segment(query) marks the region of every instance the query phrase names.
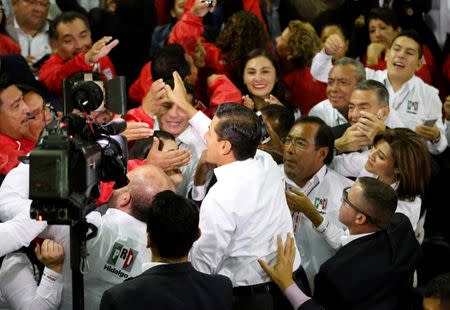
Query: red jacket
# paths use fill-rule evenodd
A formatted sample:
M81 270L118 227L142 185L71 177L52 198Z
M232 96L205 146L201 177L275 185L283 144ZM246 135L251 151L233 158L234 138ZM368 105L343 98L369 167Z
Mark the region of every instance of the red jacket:
M144 122L148 124L149 124L149 128L153 128L154 126L155 120L152 118L147 114L146 113L142 107L142 105L136 108L132 109L131 109L127 112L124 118L126 122Z
M63 80L79 72L92 71L93 67L85 63L85 52L81 52L71 59L65 62L58 54L53 54L42 66L39 72L39 79L49 90L57 95L62 95L62 84ZM117 75L115 69L111 61L107 55L99 60L100 71L105 81Z
M171 44L176 43L181 45L186 49L185 45L200 38L202 44L206 51L205 64L205 68L210 70L212 73L229 75L229 67L223 60L222 51L216 46L206 41L203 36L204 27L203 26L202 18L196 16L189 11L187 11L183 16L175 25L168 39L168 43Z
M18 157L27 155L35 146L35 142L27 139L23 138L16 140L6 135L0 134L0 146L1 144L0 153L0 174L5 175L11 170L19 164Z
M302 115L307 115L312 107L321 101L327 98L326 92L327 84L314 80L310 72L310 68L308 68L295 70L283 75L283 81L285 82L287 93L287 100L295 104L300 110Z
M6 35L0 33L0 55L15 54L21 54L21 49L20 47L13 39Z
M260 6L259 1L260 0L242 0L243 8L243 10L247 11L257 16L260 21L265 25L265 23ZM184 8L185 12L189 12L191 8L195 2L195 0L188 0ZM238 1L236 0L231 0L234 1Z
M130 87L128 91L128 96L129 94L130 99L136 102L141 103L144 97L149 90L153 81L151 74L151 61L147 63L146 63L142 69L139 76L133 83Z
M210 100L209 108L206 114L212 118L217 107L219 105L223 103L230 103L230 102L242 104L242 94L240 90L225 76L220 76L212 83L208 89L208 93Z

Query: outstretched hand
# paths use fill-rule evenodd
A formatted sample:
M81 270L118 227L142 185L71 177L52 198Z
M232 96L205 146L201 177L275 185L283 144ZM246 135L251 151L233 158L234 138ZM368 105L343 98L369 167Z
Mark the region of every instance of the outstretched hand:
M111 36L105 36L102 38L94 43L90 50L85 54L85 60L86 64L92 65L94 63L99 61L99 59L109 54L109 53L113 48L119 44L119 40L116 39L112 41L111 42L112 38Z
M288 232L285 244L283 249L283 243L280 235L277 236L277 258L274 267L269 266L267 262L261 259L258 260L258 261L262 268L269 276L281 289L283 291L285 290L294 283L293 276L292 278L293 270L293 266L295 259L296 252L295 249L295 242L292 236Z
M153 137L153 143L148 154L147 159L148 163L159 167L165 171L168 171L181 168L189 163L191 155L188 151L183 149L179 150L174 150L166 152L159 151L158 149L160 141L157 137Z

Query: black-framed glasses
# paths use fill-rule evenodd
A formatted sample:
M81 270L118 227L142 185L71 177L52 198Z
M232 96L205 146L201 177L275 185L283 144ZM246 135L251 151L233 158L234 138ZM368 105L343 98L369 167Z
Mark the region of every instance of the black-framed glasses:
M380 228L382 228L378 223L378 222L375 218L371 216L351 202L350 201L348 198L348 190L352 187L347 187L343 189L342 197L342 201L356 211L364 215L367 219L370 222L376 226Z

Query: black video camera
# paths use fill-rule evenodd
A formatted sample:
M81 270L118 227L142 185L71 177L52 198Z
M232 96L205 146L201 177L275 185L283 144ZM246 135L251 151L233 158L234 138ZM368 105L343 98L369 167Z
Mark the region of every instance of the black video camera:
M30 170L30 192L29 196L33 201L31 207L31 217L40 220L45 220L52 224L62 224L73 225L84 219L87 209L100 194L99 188L100 181L115 181L115 189L127 185L128 181L126 177L128 154L126 137L118 135L127 128L124 119L117 119L105 124L96 124L87 117L76 114L68 114L61 120L54 121L44 128L37 143L37 147L29 154ZM125 109L125 97L119 87L115 89L112 85L119 85L124 82L122 76L104 83L97 80L86 78L89 74L83 73L81 80L79 75L64 82L64 98L65 112L70 112L74 109L81 111L85 116L99 109L102 105L114 112L122 114ZM117 95L112 97L111 93Z

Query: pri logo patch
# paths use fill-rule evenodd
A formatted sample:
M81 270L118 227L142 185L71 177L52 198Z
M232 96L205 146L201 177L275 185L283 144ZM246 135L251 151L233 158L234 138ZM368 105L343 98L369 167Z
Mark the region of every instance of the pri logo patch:
M127 274L122 271L130 272L137 256L139 252L134 249L125 247L125 246L117 242L113 246L110 253L107 263L104 267L104 270L106 270L117 275L121 278L128 278L128 274Z
M317 197L314 200L314 204L315 208L320 212L318 213L325 214L327 210L327 205L328 201L327 198L323 198Z
M419 102L415 101L412 101L408 100L407 105L407 112L413 114L417 114L419 105Z

